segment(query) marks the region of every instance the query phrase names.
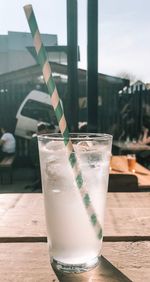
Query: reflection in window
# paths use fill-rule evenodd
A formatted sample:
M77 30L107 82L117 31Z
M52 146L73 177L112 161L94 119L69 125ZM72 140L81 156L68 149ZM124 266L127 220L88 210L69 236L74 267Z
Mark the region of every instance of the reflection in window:
M44 122L57 124L56 117L55 118L55 113L52 106L51 105L47 105L43 103L39 102L29 99L24 106L21 112L22 115L32 119L42 121Z

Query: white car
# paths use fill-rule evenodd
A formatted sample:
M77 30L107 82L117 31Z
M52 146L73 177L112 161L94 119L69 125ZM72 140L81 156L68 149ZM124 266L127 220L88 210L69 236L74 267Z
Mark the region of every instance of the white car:
M56 132L58 132L58 126L54 111L52 106L50 102L50 97L47 93L40 91L36 90L32 90L26 97L20 106L16 116L17 121L15 131L15 135L18 136L28 139L30 139L31 138L33 133L37 132L37 125L39 122L43 122L49 124L53 123L56 127Z

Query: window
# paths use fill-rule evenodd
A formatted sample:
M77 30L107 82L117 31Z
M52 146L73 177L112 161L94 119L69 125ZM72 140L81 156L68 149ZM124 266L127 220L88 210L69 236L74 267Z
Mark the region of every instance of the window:
M56 117L55 118L55 113L51 105L47 105L43 103L39 102L29 99L24 106L21 112L22 115L32 119L42 121L44 122L57 124Z

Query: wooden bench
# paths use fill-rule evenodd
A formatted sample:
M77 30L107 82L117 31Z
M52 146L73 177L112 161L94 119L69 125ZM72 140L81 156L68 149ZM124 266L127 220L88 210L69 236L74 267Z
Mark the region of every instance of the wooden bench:
M110 174L109 178L108 191L109 192L139 192L138 181L138 179L136 175L128 174L123 174L119 173L121 174Z
M5 176L7 173L7 180L10 180L8 181L11 185L13 181L13 164L15 159L15 155L11 155L11 156L4 157L0 162L0 180L1 184L4 184L5 183L4 178L5 180Z

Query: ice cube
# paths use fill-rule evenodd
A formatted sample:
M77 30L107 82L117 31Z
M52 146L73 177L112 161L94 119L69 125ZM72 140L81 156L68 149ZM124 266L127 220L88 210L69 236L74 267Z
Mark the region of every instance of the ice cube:
M48 150L52 150L56 151L64 149L64 145L65 146L62 140L62 142L60 141L55 141L53 140L49 142L46 144L46 147Z
M94 146L93 145L92 141L79 141L81 142L77 142L79 143L75 146L77 150L86 151L92 150L90 149Z

